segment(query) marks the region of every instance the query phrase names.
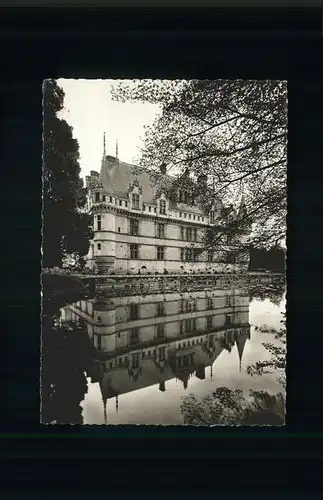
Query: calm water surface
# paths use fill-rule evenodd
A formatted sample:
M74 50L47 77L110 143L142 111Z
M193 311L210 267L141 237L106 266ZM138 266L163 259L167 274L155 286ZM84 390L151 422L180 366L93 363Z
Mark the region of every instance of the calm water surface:
M272 329L279 330L285 309L285 294L281 291L266 298L257 297L257 292L251 299L247 289L230 288L221 290L215 289L184 293L154 294L143 296L115 297L97 297L65 305L58 310L48 312L43 328L43 379L42 383L43 421L97 425L143 424L154 425L183 425L183 417L180 406L185 396L192 394L199 400L213 393L219 387L242 390L247 393L251 389L276 394L283 391L275 373L252 377L246 373L247 366L270 358L270 353L263 347L262 342L275 342Z

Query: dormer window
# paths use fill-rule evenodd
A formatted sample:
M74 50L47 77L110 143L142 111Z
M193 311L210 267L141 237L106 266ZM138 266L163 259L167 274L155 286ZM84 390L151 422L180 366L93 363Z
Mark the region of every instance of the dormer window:
M139 194L133 193L132 196L132 208L136 210L139 210Z
M166 204L165 200L160 200L159 209L160 207L160 214L165 215L166 213Z

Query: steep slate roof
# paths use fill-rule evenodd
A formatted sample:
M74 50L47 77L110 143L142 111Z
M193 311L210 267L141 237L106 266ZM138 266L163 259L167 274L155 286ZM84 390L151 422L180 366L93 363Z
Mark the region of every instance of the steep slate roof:
M159 188L155 185L151 174L160 181L160 184L169 187L174 179L167 175L158 174L154 171L150 171L115 159L114 157L107 156L102 162L99 181L103 186L104 191L110 194L123 198L128 198L128 193L129 185L133 183L136 178L142 188L143 203L152 205L156 204L156 198ZM200 207L187 205L183 203L178 203L170 202L170 208L193 213L201 215L203 212Z

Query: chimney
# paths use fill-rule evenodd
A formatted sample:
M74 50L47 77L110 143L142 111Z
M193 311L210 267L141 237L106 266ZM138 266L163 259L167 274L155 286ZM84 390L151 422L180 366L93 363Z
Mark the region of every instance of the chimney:
M164 163L162 163L160 167L160 170L161 174L165 175L167 170L166 164Z

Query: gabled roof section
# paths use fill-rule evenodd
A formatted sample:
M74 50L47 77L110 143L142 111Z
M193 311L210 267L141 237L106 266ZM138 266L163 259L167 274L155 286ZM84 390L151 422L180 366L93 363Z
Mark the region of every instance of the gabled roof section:
M128 198L128 190L136 178L142 188L143 204L156 204L156 200L162 190L163 185L167 191L171 186L175 179L167 175L160 174L155 171L150 171L119 160L110 156L105 156L102 163L99 179L99 183L101 183L105 192L112 195L122 198ZM192 206L181 203L175 203L171 201L170 208L201 215L204 212L197 206Z

